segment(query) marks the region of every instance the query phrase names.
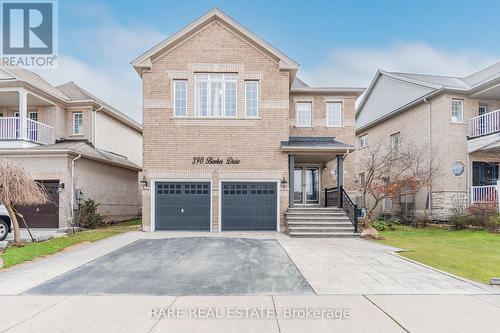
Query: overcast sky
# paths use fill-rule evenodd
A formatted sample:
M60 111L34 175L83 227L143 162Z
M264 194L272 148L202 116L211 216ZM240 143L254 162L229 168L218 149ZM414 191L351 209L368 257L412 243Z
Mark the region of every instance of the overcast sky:
M191 0L95 1L59 0L59 69L39 71L53 85L74 81L136 120L141 121L141 81L129 63L133 59L165 38L179 30L214 7L218 7L227 14L283 52L300 64L298 76L311 85L342 86L367 86L377 69L446 75L462 76L500 60L500 1L424 1L383 0L361 1L304 1L241 1L233 0L227 1Z

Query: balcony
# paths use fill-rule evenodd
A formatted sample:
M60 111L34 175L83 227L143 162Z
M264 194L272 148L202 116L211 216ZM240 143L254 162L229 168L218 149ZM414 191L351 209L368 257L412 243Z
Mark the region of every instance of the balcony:
M25 119L26 123L24 124L21 123L21 118L17 117L0 117L0 141L16 141L23 140L37 144L45 145L54 143L54 128L50 126L40 122L29 119Z
M495 152L500 149L500 110L496 110L476 117L471 118L469 121L469 129L468 152L471 153L478 151L488 151Z
M470 194L471 196L471 204L479 204L494 203L498 202L498 185L485 185L483 186L472 186Z

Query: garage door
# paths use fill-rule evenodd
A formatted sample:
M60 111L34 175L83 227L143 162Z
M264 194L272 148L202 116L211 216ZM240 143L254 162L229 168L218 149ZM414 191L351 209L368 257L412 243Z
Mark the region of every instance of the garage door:
M210 230L210 183L206 182L162 182L156 184L156 188L155 207L156 205L155 226L155 230Z
M38 206L17 206L16 209L22 215L29 228L59 228L59 180L36 180L40 185L45 188L50 198L50 202L46 204ZM20 227L24 227L23 221L19 221Z
M277 187L276 183L266 182L222 182L222 188L221 215L222 230L277 230Z

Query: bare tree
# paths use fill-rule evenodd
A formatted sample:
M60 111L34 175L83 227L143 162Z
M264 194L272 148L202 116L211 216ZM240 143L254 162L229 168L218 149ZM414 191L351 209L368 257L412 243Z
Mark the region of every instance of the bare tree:
M360 170L365 173L365 181L362 188L363 204L366 209L365 224L369 223L372 220L374 212L383 199L394 196L403 191L409 191L415 195L421 189L429 185L432 178L438 170L434 165L432 156L428 156L427 150L417 148L417 145L400 141L396 144L384 144L380 141L359 151L359 157L358 161Z
M14 233L14 240L17 245L21 245L19 225L14 208L17 205L39 205L49 202L49 197L44 188L34 181L28 173L23 168L5 160L0 160L0 203L3 203L8 211L13 225Z

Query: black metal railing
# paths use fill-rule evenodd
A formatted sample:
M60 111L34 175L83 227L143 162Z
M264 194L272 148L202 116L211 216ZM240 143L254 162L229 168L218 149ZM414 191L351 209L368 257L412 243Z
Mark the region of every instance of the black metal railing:
M354 232L358 232L358 207L353 202L345 190L343 186L341 186L325 189L325 207L333 206L337 206L343 209L353 225L354 229Z

